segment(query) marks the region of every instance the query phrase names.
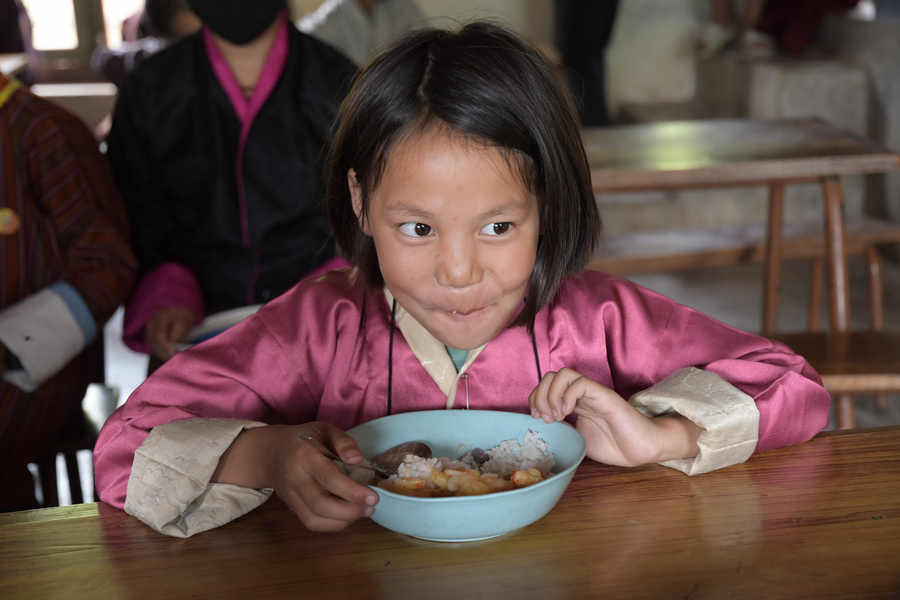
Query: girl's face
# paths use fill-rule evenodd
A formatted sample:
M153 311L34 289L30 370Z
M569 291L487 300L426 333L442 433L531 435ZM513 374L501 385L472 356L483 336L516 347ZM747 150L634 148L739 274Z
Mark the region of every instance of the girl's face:
M477 348L495 337L519 308L526 293L535 262L540 226L538 202L497 149L486 147L452 134L433 132L418 136L394 148L381 181L370 199L368 214L361 217L361 195L352 169L348 175L355 208L365 233L374 238L383 279L398 303L443 344L462 350Z

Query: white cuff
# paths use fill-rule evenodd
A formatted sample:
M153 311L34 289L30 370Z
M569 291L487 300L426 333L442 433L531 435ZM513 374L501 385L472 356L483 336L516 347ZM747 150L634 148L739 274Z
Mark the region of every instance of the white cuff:
M678 370L664 380L630 398L629 402L644 414L651 417L674 412L680 414L704 429L698 438L699 454L693 458L666 461L662 464L692 476L746 461L753 453L758 441L759 429L759 413L753 398L713 373L691 367Z
M53 289L45 288L0 312L0 342L20 360L24 370L7 372L3 378L26 392L32 392L62 369L84 349L88 341L84 331L64 298Z
M184 538L222 525L254 509L266 501L273 494L271 489L258 490L229 484L209 483L222 455L242 430L264 426L264 423L226 419L207 419L193 418L156 426L137 450L127 488L124 510L163 534Z

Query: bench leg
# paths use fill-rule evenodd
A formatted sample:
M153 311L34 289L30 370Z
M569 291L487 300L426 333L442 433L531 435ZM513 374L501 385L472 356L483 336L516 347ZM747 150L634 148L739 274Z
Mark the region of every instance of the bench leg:
M846 393L838 394L836 405L836 423L838 429L853 429L856 427L854 399L852 395Z
M866 250L865 255L868 266L868 272L870 304L870 318L871 326L874 331L878 331L882 330L884 326L883 289L883 277L880 258L876 248L870 245Z
M81 481L76 452L64 452L69 483L70 495L72 504L80 504L84 502L81 484Z
M763 323L762 330L764 335L776 333L778 326L778 315L783 247L783 211L784 185L780 183L770 185L769 192L768 220L764 275Z
M836 332L845 332L849 330L849 288L847 280L847 270L845 228L842 207L844 196L841 178L836 176L822 178L822 183L825 206L825 221L826 255L829 265L829 295L831 331Z
M874 246L869 246L865 252L868 268L869 295L870 305L870 321L872 330L880 331L884 328L883 283L883 276L880 257L877 250ZM889 407L887 394L878 392L875 396L876 408L881 412L886 412Z
M39 477L43 498L43 507L53 507L59 505L58 495L56 469L56 454L50 453L41 457L37 462Z
M820 329L821 313L822 289L824 269L823 259L814 257L811 261L810 288L809 295L808 322L808 332L818 332Z

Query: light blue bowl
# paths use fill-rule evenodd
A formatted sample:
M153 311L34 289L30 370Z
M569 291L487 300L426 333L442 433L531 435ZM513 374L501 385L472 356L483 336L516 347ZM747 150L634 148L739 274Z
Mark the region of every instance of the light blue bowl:
M371 518L385 528L420 539L447 542L475 541L499 536L529 525L547 514L556 504L572 479L576 469L586 454L586 443L582 435L567 424L554 422L549 424L528 415L495 411L437 410L393 415L365 423L346 432L358 443L365 457L372 457L397 444L408 441L424 441L430 445L435 456L457 458L476 447L488 449L505 440L516 438L522 443L527 430L539 431L556 459L553 477L529 487L487 495L439 498L419 498L406 496L375 488L380 498Z

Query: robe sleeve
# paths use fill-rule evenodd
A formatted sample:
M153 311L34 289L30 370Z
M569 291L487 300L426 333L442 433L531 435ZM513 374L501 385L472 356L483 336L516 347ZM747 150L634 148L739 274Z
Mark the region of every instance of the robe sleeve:
M151 376L104 425L94 450L95 480L100 500L133 514L161 533L182 537L224 524L256 507L272 494L270 490L258 490L208 482L221 456L241 430L266 424L300 424L315 420L326 382L336 357L348 354L338 343L354 344L361 315L362 289L340 273L328 273L301 284L263 307L258 313L213 338L176 355ZM323 279L350 286L352 290L330 287ZM339 334L340 330L349 331L344 339Z
M30 132L34 142L28 157L29 167L35 175L31 183L41 209L54 229L63 267L61 281L68 283L81 298L97 324L105 323L132 291L137 269L135 257L129 244L129 227L122 199L112 177L106 159L100 154L93 136L77 118L58 108L51 118L38 120ZM56 140L44 147L39 143L48 138Z
M726 325L693 309L623 279L599 273L586 273L583 278L567 284L560 290L561 306L557 312L555 330L567 333L570 339L556 341L557 346L571 348L562 361L581 365L583 374L609 386L647 414L677 412L706 429L699 441L702 453L693 461L668 464L693 475L744 461L754 452L805 442L827 426L831 399L811 365L782 344ZM596 355L599 351L606 361L581 358Z
M695 475L744 462L752 455L758 440L759 412L752 398L713 373L689 367L677 371L656 385L631 397L629 402L646 416L653 417L674 413L682 415L703 429L697 441L699 451L697 457L666 461L661 464L681 471L689 475Z
M197 497L188 498L184 490L191 490L198 495L206 488L199 485L213 473L205 471L210 463L214 469L219 457L241 430L201 424L206 419L272 424L309 422L314 419L319 395L309 389L301 372L305 369L286 355L279 342L256 315L213 338L177 355L158 370L110 417L99 435L94 454L96 483L100 499L121 509L126 503L126 493L132 506L145 505L147 501L130 498L136 494L157 497L174 490L179 500L191 504ZM170 465L163 478L150 482L138 462L146 465L154 462ZM193 438L185 433L191 422L201 423L195 442L188 445L177 440ZM152 485L165 482L171 480L165 490L151 492ZM175 422L183 423L173 430L165 427ZM144 482L140 487L133 484L135 477ZM181 469L183 464L190 464L192 469ZM204 459L192 458L191 451ZM166 523L148 522L155 527ZM167 432L175 432L171 441ZM290 415L283 409L288 404ZM135 511L140 517L145 511ZM148 441L152 432L154 441Z
M257 490L229 484L209 483L220 457L242 430L263 426L263 423L226 419L197 419L182 420L156 426L136 452L127 490L127 497L124 508L127 513L137 517L157 531L175 537L186 537L220 526L256 508L270 497L273 489Z
M22 135L19 160L11 160L11 165L21 161L23 179L10 187L10 206L25 207L38 226L17 242L24 255L4 267L13 271L4 274L20 288L28 281L44 279L44 288L3 310L0 320L0 341L20 359L25 369L6 378L25 391L32 391L56 374L92 342L104 324L131 293L138 267L129 245L128 225L123 203L107 164L91 134L79 119L62 109L24 91L13 88L19 117L30 120ZM30 236L36 234L38 228L51 241L44 254L39 247L24 249Z

